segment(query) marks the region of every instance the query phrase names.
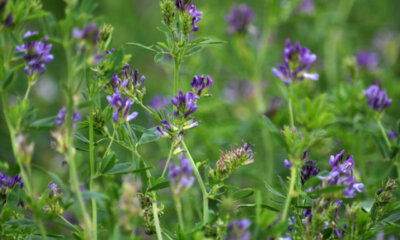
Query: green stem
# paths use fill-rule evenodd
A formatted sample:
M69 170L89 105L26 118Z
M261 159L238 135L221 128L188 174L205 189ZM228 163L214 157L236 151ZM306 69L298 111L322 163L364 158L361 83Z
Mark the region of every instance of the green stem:
M288 213L291 202L292 196L294 192L295 180L296 182L297 175L296 177L297 173L296 164L293 164L292 168L291 166L291 171L290 184L285 203L283 210L282 216L282 220L285 221L287 220Z
M72 190L76 195L81 212L82 213L85 227L84 231L85 233L85 239L93 239L92 233L91 222L89 215L87 212L80 187L77 168L75 160L75 150L73 146L73 140L72 117L74 105L74 95L76 90L75 87L75 70L72 65L73 61L72 54L68 39L65 39L63 44L66 55L67 67L67 85L68 91L66 91L67 95L68 104L67 105L67 135L66 140L68 148L67 153L68 160L69 166L69 170L71 185Z
M111 138L111 139L108 146L107 147L107 148L104 154L104 157L107 155L113 143L115 136L116 131L114 130L112 135Z
M203 198L203 223L205 226L208 222L208 211L209 213L208 206L208 194L205 185L194 161L190 153L190 152L185 143L183 139L181 143L186 152L186 154L190 161L193 166L194 173L200 186L202 192Z
M176 55L174 58L174 95L177 94L178 94L179 88L179 74L180 64L180 60Z
M384 139L388 147L389 151L391 150L391 144L389 140L385 130L381 122L381 119L377 117L376 120L378 125L380 129Z
M89 186L89 189L92 193L94 190L94 182L95 170L94 143L94 134L93 105L93 100L91 97L90 101L89 110L89 147L90 169L90 174L91 174ZM93 239L96 240L97 238L97 205L96 201L93 197L91 200L92 210L93 233Z
M184 231L184 223L182 215L182 207L181 202L179 197L175 197L174 199L175 203L175 205L178 217L179 224L181 231Z
M35 206L36 200L34 199L33 190L32 192L31 182L30 182L26 172L25 171L24 166L19 155L17 151L17 144L15 141L16 137L16 133L13 126L12 125L9 117L8 108L8 100L7 95L4 91L1 95L2 95L3 110L6 123L10 133L10 139L14 156L20 169L21 176L28 193L28 196L34 210L34 214L41 233L42 238L45 240L47 239L46 231L44 227L43 223L40 217L37 217L38 214Z
M156 198L155 200L152 205L153 214L155 227L156 228L156 232L157 238L158 240L162 240L162 233L158 216L158 211L157 202ZM153 195L154 199L156 197L154 192Z
M288 105L289 110L290 122L291 127L294 127L294 120L293 113L292 100L291 96L289 96Z
M172 142L168 157L167 161L162 173L161 177L164 177L167 169L168 169L168 167L170 160L171 159L174 147L173 148L173 144Z
M162 233L160 223L158 216L158 212L157 199L156 193L154 191L151 193L154 200L154 202L152 202L152 209L154 221L154 226L155 224L157 238L158 240L162 240ZM131 146L132 149L134 154L140 159L143 165L146 169L146 175L149 180L149 185L151 188L150 178L151 180L151 173L149 169L148 170L147 165L146 163L139 153L138 154L137 148L134 144L134 140L131 129L129 124L126 124L129 134ZM114 136L115 131L114 130L113 136Z

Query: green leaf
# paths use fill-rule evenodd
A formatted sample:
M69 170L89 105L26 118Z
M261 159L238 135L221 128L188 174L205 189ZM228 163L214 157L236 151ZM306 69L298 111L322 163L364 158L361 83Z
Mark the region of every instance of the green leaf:
M161 62L164 58L164 53L157 53L154 57L154 61L157 63Z
M150 51L157 52L157 50L153 47L155 46L146 46L142 44L133 42L130 42L126 43L126 44L140 47Z
M170 32L170 31L167 27L163 26L160 26L156 27L156 29L164 33L165 33L169 34Z
M138 143L140 145L145 144L151 142L157 141L159 138L159 137L156 132L157 131L156 128L152 128L150 132L144 132L141 137Z
M332 186L328 186L321 189L318 189L310 193L311 196L316 197L322 194L327 194L342 191L345 187L346 186L334 185Z
M190 56L202 50L204 48L201 46L196 46L190 49L186 52L185 51L185 56Z
M110 198L107 195L96 191L86 191L82 192L82 194L83 198L88 199L96 199L96 201L108 200Z
M99 169L100 173L105 173L110 170L114 167L117 161L115 153L111 153L106 156L101 160L100 167Z
M29 128L33 129L44 130L50 130L55 128L56 118L56 116L52 116L52 117L43 118L35 121L34 122L30 124Z
M168 180L164 180L162 181L157 183L151 187L148 191L154 191L166 188L170 186L170 181Z
M313 187L314 187L321 183L322 180L318 177L320 176L314 176L310 178L305 182L305 183L303 187L303 189L307 189Z
M273 136L279 143L279 144L287 149L287 145L285 140L283 136L282 135L279 130L272 122L267 116L263 115L262 117L268 129Z
M272 193L277 196L281 198L286 198L286 196L285 196L273 188L266 182L263 183L265 183L265 187Z
M232 194L234 200L238 200L249 197L250 196L254 194L254 190L251 188L244 188L246 189L242 189L237 191L233 193L233 196Z
M362 210L368 213L370 212L374 204L374 199L367 199L363 201L360 206Z
M138 173L143 172L151 168L151 167L144 168L134 169L132 163L129 163L125 162L123 163L118 163L113 166L113 168L106 172L106 174L111 175L116 175L130 173Z
M7 221L6 220L5 225L14 225L18 226L22 228L34 226L35 224L33 220L27 219L12 219Z
M389 158L389 155L387 150L386 147L385 143L373 133L371 131L370 134L377 146L379 150L383 157L388 158Z

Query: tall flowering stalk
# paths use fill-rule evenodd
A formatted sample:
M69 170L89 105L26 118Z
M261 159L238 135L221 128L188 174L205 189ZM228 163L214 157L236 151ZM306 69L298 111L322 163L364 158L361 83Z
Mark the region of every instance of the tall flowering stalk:
M380 129L382 133L384 139L387 145L389 150L391 150L391 144L389 140L385 130L382 124L381 119L383 115L383 110L391 105L392 101L392 99L388 98L386 91L383 89L378 85L372 84L368 89L363 91L363 92L367 99L367 103L369 107L373 110L375 114L375 118Z
M193 168L189 160L184 156L180 154L180 167L172 164L169 167L169 174L168 176L170 180L175 203L179 221L179 223L181 230L184 230L184 221L182 215L182 208L180 199L183 193L193 185L194 181L194 177L192 176Z
M289 147L289 160L285 160L285 166L290 168L290 180L288 192L286 197L282 215L283 221L287 221L288 213L292 198L297 195L295 188L295 185L298 173L298 169L300 166L300 155L304 150L304 141L302 141L302 136L295 127L292 100L293 102L293 84L301 82L305 79L314 80L318 80L319 76L317 73L308 73L312 65L316 60L317 56L311 52L308 48L301 46L298 41L293 45L291 44L291 40L287 38L285 48L283 52L284 63L278 65L278 68L273 68L272 72L276 77L280 79L289 87L288 92L288 105L290 124L291 128L286 128L283 132L287 143Z
M46 231L41 218L37 203L35 199L33 190L30 179L31 175L31 166L30 162L34 148L32 144L28 146L26 144L26 140L27 136L22 133L24 129L23 124L23 116L12 117L12 111L8 103L8 97L6 89L2 88L1 96L2 94L3 111L8 129L10 133L11 144L15 159L19 167L21 175L18 179L24 183L30 205L31 204L35 222L37 222L42 238L47 240ZM46 71L46 64L52 61L55 57L50 52L52 48L52 45L47 43L45 37L41 40L32 40L38 36L38 32L32 31L27 31L23 36L23 44L11 48L10 56L12 56L14 51L23 54L23 59L25 63L25 73L28 79L28 86L23 99L18 105L17 107L21 109L24 114L29 110L29 103L28 98L32 87L36 82L39 76ZM13 20L13 16L11 12L7 18L4 26L9 26ZM5 66L9 67L11 57L4 62ZM16 181L17 179L13 178L9 181ZM2 33L2 45L4 40Z

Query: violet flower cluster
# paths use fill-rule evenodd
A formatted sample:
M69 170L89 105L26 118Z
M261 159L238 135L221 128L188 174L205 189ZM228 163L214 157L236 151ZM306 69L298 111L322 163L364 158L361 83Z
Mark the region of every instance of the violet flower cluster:
M89 57L89 63L91 63L98 64L101 60L104 55L104 54L99 53L98 45L99 45L100 40L101 36L100 31L98 27L95 23L91 22L83 27L82 31L78 28L74 28L72 32L72 36L75 38L80 40L80 43L78 45L78 51L84 51L89 50L92 54L90 59ZM109 53L108 49L105 54Z
M114 122L120 124L126 121L128 122L134 119L138 116L138 112L134 112L130 113L131 106L133 105L135 101L130 99L129 97L122 98L120 93L117 91L111 96L107 96L107 99L111 105L114 109L113 113L112 118Z
M165 110L165 106L169 106L171 104L169 98L165 97L167 96L159 95L155 95L151 100L149 104L151 108L152 108L157 111L160 109Z
M367 98L367 102L370 108L379 112L383 111L385 108L389 107L392 102L392 99L388 98L386 91L382 89L381 88L380 86L373 84L368 88L369 89L363 91L363 92Z
M193 3L193 5L189 5L186 10L187 13L191 16L192 20L192 31L196 31L200 28L195 24L197 24L201 21L203 13L202 11L197 11L196 7Z
M357 53L356 57L357 65L361 68L372 70L373 70L377 67L379 62L379 58L377 54L373 52L365 51Z
M191 83L192 88L193 92L195 92L197 96L209 96L211 95L207 94L208 89L210 89L211 88L213 84L213 80L212 79L209 75L205 76L203 75L199 76L195 75Z
M131 106L135 103L134 97L141 101L146 91L146 89L142 86L147 78L143 75L139 78L139 72L136 68L135 70L131 69L129 63L123 67L123 68L120 74L116 73L111 77L110 83L112 90L112 95L107 96L108 101L114 109L113 116L113 121L116 123L122 123L126 121L128 122L134 119L138 116L137 112L130 113ZM128 96L122 97L123 92Z
M24 184L20 175L16 175L12 177L9 177L5 174L0 173L0 191L4 189L10 189L14 187L15 185L19 184L20 188L23 188Z
M321 170L316 167L316 161L307 159L308 157L308 153L307 150L304 154L303 159L305 162L302 167L301 170L301 182L303 186L304 184L310 177L318 175L318 174L320 171Z
M344 153L344 149L340 153L335 156L331 155L329 161L329 163L333 168L327 177L319 177L326 182L328 186L337 185L347 186L343 191L343 195L347 198L354 198L357 190L357 192L362 192L363 188L364 188L364 184L356 181L353 174L353 169L355 164L354 159L352 155L348 155L345 161L343 163Z
M120 73L115 73L110 80L110 85L114 93L119 92L124 93L132 98L137 98L141 101L146 91L145 87L142 87L146 79L145 75L139 76L139 69L132 70L129 64L126 64L122 69ZM108 87L105 88L108 89Z
M33 36L38 35L38 32L27 31L23 36L24 40L25 40L23 44L15 47L15 51L18 52L24 53L24 59L26 63L25 72L28 75L37 75L45 72L46 68L45 64L53 61L54 57L50 52L52 48L52 44L48 44L44 41L29 41L29 38Z
M233 34L242 34L246 33L253 22L255 18L255 15L251 7L246 4L239 4L241 5L233 6L231 9L229 14L225 17L225 21L229 24L228 33Z
M192 31L196 31L200 28L195 24L197 24L201 21L203 13L202 11L197 11L196 6L193 4L188 4L184 1L186 0L176 0L175 3L176 6L178 10L184 11L186 10L186 13L190 15L191 19ZM187 6L185 10L185 5L187 5Z
M66 106L63 106L58 113L56 117L56 124L57 128L62 128L63 124L64 124L67 112ZM76 110L75 110L72 115L72 128L75 129L77 123L80 119L81 118L79 112Z
M192 186L194 182L194 178L192 175L193 168L191 165L190 161L184 155L180 155L179 157L180 161L180 166L175 166L174 164L170 164L169 167L169 174L168 176L171 182L171 184L173 191L174 196L177 197L181 196L185 190L186 190Z
M272 72L275 76L283 81L287 85L293 82L300 82L305 79L314 80L318 80L320 76L316 73L310 73L308 72L314 62L317 58L316 54L312 54L310 50L304 47L302 47L298 41L293 45L291 45L291 40L287 38L286 42L286 46L283 52L284 59L284 63L278 65L278 68L273 68Z
M248 219L244 218L244 219L232 221L228 224L227 229L227 236L223 239L226 240L248 240L251 238L251 234L248 230L251 224L251 221Z
M94 23L89 23L81 30L78 28L74 28L72 34L73 37L79 39L89 41L93 44L96 45L100 38L100 32L96 24Z
M6 6L8 2L7 0L2 0L4 1L0 1L0 20L4 21L3 22L3 26L6 27L10 26L13 22L14 17L12 12L7 13L5 10L6 10Z

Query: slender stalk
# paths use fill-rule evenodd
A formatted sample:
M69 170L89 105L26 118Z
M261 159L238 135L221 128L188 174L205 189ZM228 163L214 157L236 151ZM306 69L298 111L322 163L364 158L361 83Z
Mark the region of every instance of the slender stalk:
M162 173L161 177L164 177L167 169L168 169L168 166L170 162L170 158L171 159L174 147L173 148L173 144L172 142L168 157L167 161Z
M153 201L152 208L153 212L154 222L156 228L156 232L157 238L158 240L162 240L162 233L158 216L158 210L157 201L156 198L154 203ZM155 193L152 193L153 197L155 198Z
M292 168L291 166L291 171L290 184L285 203L283 210L282 216L282 220L285 221L287 220L288 213L291 202L292 197L294 189L295 183L297 176L297 170L295 164L293 164Z
M391 150L391 144L389 140L385 130L381 122L381 119L377 117L376 120L378 125L380 129L384 139L387 145L389 150Z
M295 83L291 83L291 85L289 87L288 102L288 106L290 119L290 123L291 127L294 127L295 126L294 123L293 106L292 105L292 97L293 89L292 84L293 84Z
M90 172L91 176L90 178L89 189L91 192L94 191L94 183L95 169L94 148L94 129L93 123L94 125L93 114L93 99L90 99L89 112L89 148L90 168ZM91 200L92 210L93 233L93 239L96 240L97 238L97 205L96 201L93 197Z
M155 192L152 192L151 194L154 200L154 202L152 202L152 209L154 221L154 226L155 224L157 238L158 240L162 240L162 233L158 216L158 211L157 200ZM130 140L131 147L133 151L134 154L142 161L143 165L146 169L146 175L148 179L152 178L151 177L151 173L149 169L147 169L147 164L138 152L136 147L134 144L134 139L129 124L125 123L128 129ZM149 182L150 188L151 186L150 180ZM114 130L113 136L114 136L115 131Z
M107 148L104 154L104 157L107 155L110 150L114 140L116 131L114 130L112 135L111 138L111 139L108 146L107 147Z
M65 51L67 63L67 85L69 90L67 92L67 98L68 102L67 107L67 139L66 141L69 147L68 148L67 154L69 165L69 169L70 179L73 191L76 195L81 212L82 213L85 226L85 239L93 239L92 233L91 222L89 215L87 212L80 187L77 168L75 160L75 151L73 147L73 140L72 117L74 105L74 100L73 95L75 91L75 71L72 64L73 63L73 59L69 44L68 39L65 39L63 46Z
M14 156L20 169L21 177L27 190L28 194L28 196L32 205L34 214L37 224L38 224L41 235L44 240L47 240L46 230L45 229L42 221L40 217L37 217L38 214L36 208L36 201L35 201L31 185L31 183L25 171L24 166L19 155L17 151L17 143L15 142L16 134L15 130L11 123L9 116L8 109L8 100L6 92L2 92L2 100L4 116L6 121L6 123L10 133L10 139Z
M184 231L184 223L182 213L182 207L181 202L179 197L174 197L175 207L177 212L179 224L181 231Z
M181 143L185 150L186 150L186 154L190 161L193 166L194 173L200 186L202 192L203 198L203 223L205 226L208 222L208 211L209 213L208 206L208 194L205 185L194 161L191 155L189 150L186 145L183 139Z
M23 102L27 101L25 100L28 99L29 94L31 90L32 86L31 82L29 80L28 85L28 87L24 96L23 101Z
M179 61L178 56L175 56L174 59L174 95L177 94L178 94L179 88L179 75L180 63L180 59Z

